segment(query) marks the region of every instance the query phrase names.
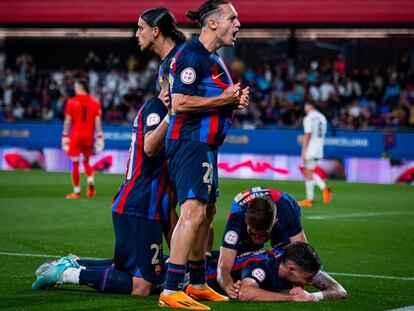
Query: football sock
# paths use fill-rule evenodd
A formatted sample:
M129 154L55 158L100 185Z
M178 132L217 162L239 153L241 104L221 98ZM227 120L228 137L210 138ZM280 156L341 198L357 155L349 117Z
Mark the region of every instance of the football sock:
M309 180L311 181L305 181L306 193L307 200L313 201L314 199L314 185L315 185L313 180Z
M80 192L80 180L79 167L79 163L78 161L74 161L73 163L72 170L72 181L75 194Z
M164 293L167 294L171 293L175 291L179 291L183 290L183 283L186 270L186 265L182 265L174 264L170 262L168 265L166 281L165 282L164 289Z
M81 285L85 285L93 288L102 292L110 293L125 294L132 294L133 284L132 278L129 274L113 269L83 269L80 271L79 284Z
M79 284L79 277L81 270L81 268L74 268L70 267L65 270L64 271L62 276L63 284Z
M318 186L320 190L323 190L326 186L325 182L324 182L320 176L314 173L312 175L313 180L317 186Z
M206 282L206 262L203 258L202 260L195 261L191 260L188 261L188 267L190 274L190 284L192 284L196 289L199 284L200 289Z
M92 185L94 181L93 180L93 171L89 163L89 162L88 158L87 160L84 160L83 163L86 175L88 176L88 183L92 183Z
M99 269L99 268L103 269L107 269L111 267L112 267L113 263L114 263L113 259L93 260L89 260L81 259L76 262L81 266L87 269Z

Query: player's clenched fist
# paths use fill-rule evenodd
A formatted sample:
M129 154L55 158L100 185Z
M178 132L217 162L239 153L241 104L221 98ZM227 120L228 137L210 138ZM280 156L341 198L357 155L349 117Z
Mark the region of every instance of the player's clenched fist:
M247 87L242 90L241 91L239 99L239 103L238 104L237 109L242 109L246 108L249 104L249 96L250 90L249 92L249 87Z
M240 83L237 83L237 84L230 86L225 90L224 91L222 95L226 104L239 104L240 90Z

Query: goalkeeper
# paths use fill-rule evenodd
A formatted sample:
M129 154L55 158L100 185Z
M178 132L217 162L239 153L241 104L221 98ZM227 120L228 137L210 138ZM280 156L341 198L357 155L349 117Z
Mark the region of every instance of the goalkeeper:
M80 186L80 178L79 169L80 153L83 153L83 163L87 178L87 197L94 197L96 193L94 185L94 180L93 171L89 163L89 159L93 152L95 136L96 138L95 148L97 153L104 149L104 142L102 128L101 113L101 106L98 100L92 96L88 94L88 85L86 80L80 79L75 80L75 96L70 98L67 103L65 110L65 117L62 136L62 149L71 157L72 163L72 174L73 192L66 196L67 199L77 199L81 197Z

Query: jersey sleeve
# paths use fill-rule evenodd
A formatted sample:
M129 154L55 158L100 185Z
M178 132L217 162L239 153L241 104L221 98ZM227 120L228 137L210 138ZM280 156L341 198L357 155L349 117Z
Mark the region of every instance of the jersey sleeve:
M73 106L72 104L72 100L69 99L67 102L65 109L65 113L64 111L65 116L72 116L73 111L72 106Z
M250 262L247 266L242 269L241 274L241 280L248 278L255 280L258 285L262 284L265 280L267 275L267 270L263 262L257 261L259 262Z
M142 121L143 119L143 128L144 136L148 132L156 129L166 115L168 111L167 109L160 99L156 98L152 98L147 101L144 105L142 112L143 116Z
M197 88L203 78L204 73L203 72L202 64L199 59L198 55L191 53L187 51L183 51L176 59L174 75L174 79L171 91L171 93L176 93L193 96L197 94Z
M310 133L312 132L312 128L311 119L309 117L305 117L303 121L304 133Z
M226 224L224 231L222 242L222 247L228 248L230 249L239 250L241 242L243 238L243 227L245 224L242 213L231 213L228 218Z
M303 229L301 223L301 209L296 200L291 196L285 193L284 195L287 209L286 212L286 226L287 232L289 236L290 237L294 236L300 233Z

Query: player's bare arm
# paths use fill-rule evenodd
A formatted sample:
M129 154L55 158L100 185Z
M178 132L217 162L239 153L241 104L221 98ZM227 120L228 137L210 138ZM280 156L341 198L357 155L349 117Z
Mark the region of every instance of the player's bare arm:
M242 281L239 295L239 299L243 301L259 301L278 302L287 301L310 302L314 302L319 300L315 296L303 290L299 293L289 294L274 292L266 290L260 288L255 280L250 278L247 278Z
M303 230L301 232L296 235L289 237L289 242L292 243L298 241L308 243L306 236Z
M214 97L207 97L193 96L177 93L172 93L172 109L174 113L191 113L203 111L207 109L229 105L238 105L240 100L240 84L238 83L234 85L227 88L221 95Z
M231 270L237 255L237 251L235 250L223 247L220 247L220 255L218 264L217 275L217 281L224 291L232 298L238 298L239 294L239 289L240 285L238 284L234 286L235 283L231 275Z
M334 279L331 277L326 273L322 271L319 271L317 275L314 278L312 284L314 286L322 291L323 299L331 299L329 300L338 299L343 299L347 298L347 293L345 289Z
M149 132L145 134L144 141L144 151L147 156L150 157L156 156L161 149L164 143L166 135L168 128L168 124L164 119L155 130Z

